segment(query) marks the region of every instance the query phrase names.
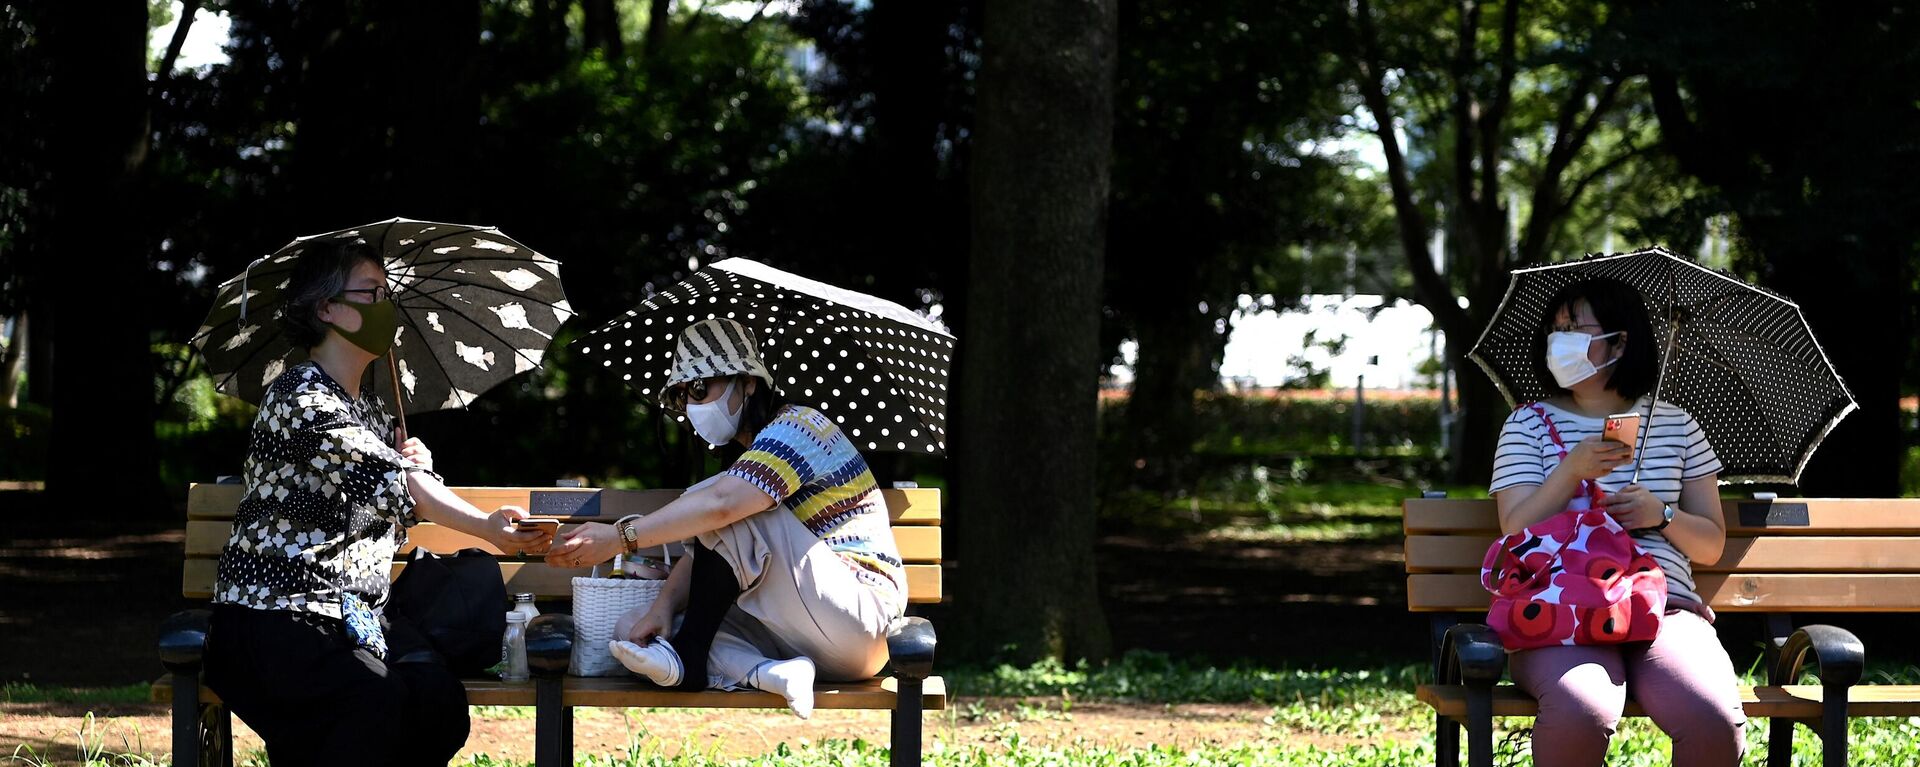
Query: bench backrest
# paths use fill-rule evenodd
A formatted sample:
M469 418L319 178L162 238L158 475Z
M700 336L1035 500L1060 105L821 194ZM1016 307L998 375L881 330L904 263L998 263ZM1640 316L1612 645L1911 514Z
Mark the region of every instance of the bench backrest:
M574 488L452 487L457 494L485 511L509 504L528 509L534 516L559 518L564 523L591 521L612 522L628 514L648 514L676 498L680 490L623 491ZM906 570L910 603L938 603L942 598L940 490L916 488L882 490ZM232 520L245 487L235 484L194 484L189 491L183 593L190 598L211 598L219 554L230 536ZM425 521L408 530L408 543L397 556L392 575L398 576L406 558L416 547L443 554L465 548L481 548L499 556L509 593L534 593L539 600L571 598L571 577L590 574L588 568L552 568L536 557L507 557L486 541Z
M1729 536L1720 562L1692 564L1698 591L1714 610L1744 612L1920 612L1920 499L1779 499L1775 500L1725 500L1722 505ZM1416 612L1486 611L1491 598L1478 581L1484 553L1499 534L1494 500L1408 499L1403 508L1409 610Z

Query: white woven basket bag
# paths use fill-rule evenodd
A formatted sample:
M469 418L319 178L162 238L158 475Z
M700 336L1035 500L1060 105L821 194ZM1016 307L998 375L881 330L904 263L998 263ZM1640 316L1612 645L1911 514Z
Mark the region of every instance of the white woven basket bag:
M572 577L573 613L576 631L570 667L573 675L594 677L619 675L629 673L611 656L608 645L613 638L615 625L623 615L635 610L644 610L649 608L665 583L665 579L627 578ZM665 552L666 560L671 564L671 552Z

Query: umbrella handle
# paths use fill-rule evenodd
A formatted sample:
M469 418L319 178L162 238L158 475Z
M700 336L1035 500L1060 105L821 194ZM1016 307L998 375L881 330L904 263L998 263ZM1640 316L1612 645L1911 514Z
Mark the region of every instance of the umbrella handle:
M404 405L401 396L401 391L398 371L394 353L391 347L386 354L389 365L390 376L394 397L394 413L398 422L397 429L397 442L403 444L408 438Z

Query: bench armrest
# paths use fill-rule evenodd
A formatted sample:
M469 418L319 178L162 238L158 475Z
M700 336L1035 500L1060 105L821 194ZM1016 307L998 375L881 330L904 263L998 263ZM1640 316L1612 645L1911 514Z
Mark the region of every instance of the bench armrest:
M211 614L209 609L194 609L175 613L164 621L160 629L158 644L158 655L164 666L171 672L190 672L198 670L203 662Z
M1504 671L1507 654L1496 633L1484 624L1462 623L1449 627L1444 637L1441 650L1440 684L1457 684L1461 683L1490 686L1500 679Z
M530 671L535 676L561 676L569 671L575 633L575 621L569 613L544 613L535 617L528 626L526 637L526 646Z
M909 679L924 679L932 674L937 638L933 625L922 617L906 617L897 621L889 628L887 640L891 663L896 675Z
M1809 653L1813 656L1816 673L1823 685L1849 687L1858 683L1863 675L1864 659L1864 644L1850 631L1828 625L1807 625L1796 630L1781 648L1778 658L1769 678L1773 684L1793 684L1800 674Z

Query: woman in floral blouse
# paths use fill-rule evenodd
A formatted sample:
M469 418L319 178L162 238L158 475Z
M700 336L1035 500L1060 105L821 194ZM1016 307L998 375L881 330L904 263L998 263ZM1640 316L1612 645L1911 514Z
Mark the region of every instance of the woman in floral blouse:
M444 764L461 748L469 731L464 687L443 665L408 652L410 642L389 635L379 615L388 590L390 566L408 528L423 519L487 540L505 551L544 552L551 534L515 530L525 511L509 505L487 515L448 490L432 469L431 452L416 438L394 447L394 427L385 406L362 382L370 362L386 353L396 334L396 313L378 253L362 241L316 241L302 256L287 286L279 320L290 341L308 348L309 359L285 370L269 385L254 424L244 472L246 491L218 565L206 674L208 686L264 740L273 764Z

